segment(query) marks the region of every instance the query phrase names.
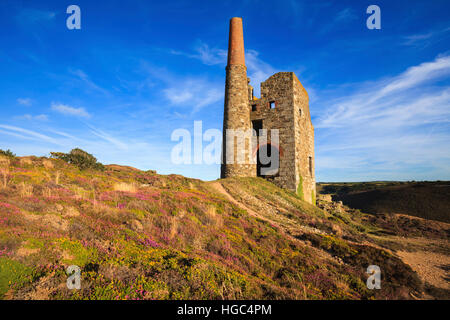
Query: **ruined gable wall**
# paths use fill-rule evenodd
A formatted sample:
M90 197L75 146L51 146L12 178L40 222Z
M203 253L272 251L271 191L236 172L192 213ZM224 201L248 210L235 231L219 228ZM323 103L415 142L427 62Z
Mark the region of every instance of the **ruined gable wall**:
M297 185L302 183L302 186L298 190L302 195L305 201L313 203L316 196L315 171L314 138L314 129L311 120L309 108L309 98L306 91L294 73L294 84L293 88L294 96L294 114L295 136L296 170L296 181ZM309 157L312 157L311 170L310 168Z
M295 160L294 126L293 111L293 74L290 72L281 72L272 76L261 84L261 99L249 101L250 105L257 104L257 111L251 111L251 120L263 119L263 128L268 130L268 134L270 139L270 129L274 128L279 130L280 154L280 167L278 176L267 178L276 184L281 187L295 191L296 187ZM274 101L276 105L275 109L270 109L270 101Z

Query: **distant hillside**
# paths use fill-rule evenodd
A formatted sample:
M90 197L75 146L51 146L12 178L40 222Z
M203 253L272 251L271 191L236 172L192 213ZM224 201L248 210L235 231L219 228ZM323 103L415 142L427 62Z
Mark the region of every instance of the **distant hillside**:
M425 283L411 267L402 261L396 250L429 250L442 257L441 243L448 243L448 225L433 224L420 220L410 223L408 219L394 231L390 223L382 224L368 215L328 202L319 201L320 209L305 202L294 193L279 188L260 178L228 179L206 182L175 175L162 176L152 171L142 171L129 167L96 165L97 170L89 169L83 170L60 159L9 156L0 158L0 298L7 299L386 299L403 299L448 297L449 290L438 281L432 285ZM366 287L367 267L373 264L381 266L383 283L381 290L370 290ZM66 269L70 264L81 267L81 290L68 290ZM423 229L423 236L437 244L410 244L406 238L395 236L396 230L404 235L414 234Z
M372 183L321 184L320 189L322 193L329 193L334 194L333 200L341 201L349 207L356 208L368 213L397 213L406 214L423 218L446 222L450 222L450 182L376 182Z

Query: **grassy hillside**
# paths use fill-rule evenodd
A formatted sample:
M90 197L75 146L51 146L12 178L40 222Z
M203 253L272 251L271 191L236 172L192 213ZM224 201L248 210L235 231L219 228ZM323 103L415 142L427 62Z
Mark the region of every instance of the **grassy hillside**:
M415 272L390 250L390 242L382 239L385 229L360 212L324 211L304 202L294 194L259 178L227 179L211 183L175 175L164 176L127 167L112 165L100 170L83 170L62 160L32 157L1 157L0 165L0 297L4 299L374 299L391 299L421 297L425 287ZM382 272L383 285L381 290L368 290L365 284L367 267L372 264L380 265ZM66 286L66 267L77 264L82 270L81 290L68 290ZM446 239L446 234L438 230L433 234Z
M334 200L341 201L346 205L350 207L359 209L365 212L378 214L381 213L397 213L406 214L423 218L446 222L450 223L450 182L442 182L383 182L361 183L349 183L321 184L320 189L322 193L327 193L334 194Z

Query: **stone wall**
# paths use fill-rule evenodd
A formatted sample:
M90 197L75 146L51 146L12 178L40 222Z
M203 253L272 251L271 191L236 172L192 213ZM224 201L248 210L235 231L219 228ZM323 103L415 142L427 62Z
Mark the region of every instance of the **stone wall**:
M252 150L253 150L251 130L250 111L248 101L248 84L246 71L246 67L242 65L229 65L226 70L226 77L223 134L223 155L221 170L221 177L224 178L234 176L256 176L256 164L252 163ZM234 142L227 141L226 130L241 130L246 135L241 137L244 141L244 145L239 145L239 139L235 139ZM245 163L238 163L238 154L243 153L243 158L246 159Z
M313 203L315 195L314 158L314 133L310 118L307 93L293 72L281 72L272 76L261 84L261 98L256 100L249 100L250 110L250 121L262 120L263 128L268 130L267 134L270 142L270 129L279 129L280 166L278 175L265 177L281 187L301 193L305 201ZM270 107L271 102L275 102L275 109ZM311 156L311 171L309 166Z
M296 166L296 180L297 184L302 183L302 187L297 189L302 191L304 199L305 200L311 203L315 202L316 193L315 170L314 139L314 129L311 120L309 105L309 98L306 91L294 73L292 73L294 81L294 102L293 106L294 110L295 138Z
M228 60L226 71L223 135L223 142L221 178L240 176L247 177L257 176L258 168L256 161L257 151L267 149L267 144L276 147L272 150L279 150L279 170L263 177L282 187L297 192L308 202L315 203L314 146L314 129L311 122L309 107L309 101L307 93L296 76L293 72L280 72L275 74L261 84L261 99L253 98L253 89L247 77L244 46L242 19L234 16L230 21ZM265 138L258 135L252 136L253 125L252 121L262 122L262 129L267 129ZM270 140L273 129L278 129L279 143ZM234 131L236 136L229 136L230 130ZM271 108L272 102L275 107Z
M293 88L290 73L277 73L261 84L261 99L249 101L251 108L256 105L256 111L251 111L251 120L263 120L263 129L268 129L268 141L270 144L271 129L279 129L279 146L277 146L280 151L279 166L279 173L274 176L265 177L279 186L288 189L295 190L296 186L295 175L292 174L295 170L294 127L293 112L292 108L293 98L292 92ZM271 109L270 105L271 101L275 103L275 108Z

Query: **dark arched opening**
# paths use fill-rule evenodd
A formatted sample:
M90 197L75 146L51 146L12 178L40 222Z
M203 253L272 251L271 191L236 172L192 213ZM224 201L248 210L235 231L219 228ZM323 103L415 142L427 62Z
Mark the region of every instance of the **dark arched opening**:
M280 153L279 149L275 146L269 143L264 145L260 146L257 151L257 176L260 177L275 176L279 174Z

